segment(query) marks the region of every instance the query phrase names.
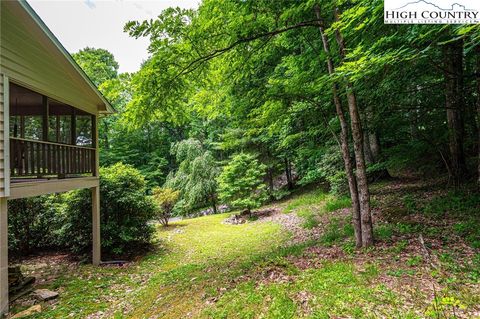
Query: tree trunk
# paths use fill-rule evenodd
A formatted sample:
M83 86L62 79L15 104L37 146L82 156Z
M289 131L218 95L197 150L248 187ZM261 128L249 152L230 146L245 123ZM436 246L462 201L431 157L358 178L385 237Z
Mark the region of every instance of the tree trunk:
M273 175L273 167L269 167L267 170L268 187L270 199L273 199L274 186Z
M214 215L215 214L217 214L218 213L216 203L215 197L213 194L211 201Z
M368 166L369 165L375 163L375 160L372 153L370 141L369 137L369 133L366 131L364 131L363 134L364 147L365 155L365 160Z
M287 157L286 159L285 157L285 171L287 182L288 191L293 189L293 182L291 172L291 164Z
M445 87L445 98L446 104L447 122L449 133L449 146L451 162L451 172L454 183L457 185L468 175L467 170L463 146L464 130L463 115L464 105L463 68L463 40L459 40L445 45L444 51Z
M356 245L357 248L362 247L361 223L357 185L355 177L353 173L353 167L348 144L348 125L343 110L340 98L338 94L338 84L333 82L332 89L333 99L337 115L339 119L341 128L340 137L340 145L346 173L352 204L352 217L354 229ZM334 70L333 61L330 54L330 49L328 40L325 35L323 27L319 23L319 28L324 50L327 56L327 65L329 74L333 76ZM321 20L320 9L318 3L315 7L315 12L318 20Z
M373 229L370 208L370 199L364 154L363 143L363 135L361 122L356 97L352 83L346 80L346 91L352 130L353 142L356 164L356 176L360 210L362 237L362 243L365 248L373 245ZM345 57L345 45L343 37L340 31L335 29L336 38L340 51L340 56L343 60ZM339 11L337 7L335 10L335 20L339 21Z
M477 94L477 108L478 132L478 163L477 172L478 174L477 179L477 183L480 187L480 45L478 45L476 49L476 72Z
M347 83L347 98L350 116L356 165L356 176L360 209L362 236L362 243L364 247L367 247L373 245L373 228L371 219L370 204L370 196L368 186L368 182L365 163L363 145L363 137L362 128L358 111L358 107L355 94L353 91L353 87L351 83Z
M381 152L380 143L377 132L373 130L374 131L369 132L368 136L371 155L374 163L378 163L380 160L380 156Z
M364 145L365 159L367 164L373 164L377 162L377 158L374 156L374 152L378 150L374 149L375 145L372 144L376 142L371 140L371 135L376 133L370 129L373 127L373 108L370 104L366 109L364 113L363 120L365 124L363 133Z

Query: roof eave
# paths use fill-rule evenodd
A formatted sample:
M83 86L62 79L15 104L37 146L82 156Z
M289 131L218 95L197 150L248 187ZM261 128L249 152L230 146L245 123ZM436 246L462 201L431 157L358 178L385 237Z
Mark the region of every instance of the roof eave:
M19 0L18 2L22 7L45 33L48 37L55 45L57 48L64 56L81 76L85 81L101 100L105 106L105 110L98 110L99 113L104 114L109 114L116 113L116 111L110 103L102 94L91 80L76 62L70 54L56 37L50 30L43 21L33 9L27 2L26 0Z

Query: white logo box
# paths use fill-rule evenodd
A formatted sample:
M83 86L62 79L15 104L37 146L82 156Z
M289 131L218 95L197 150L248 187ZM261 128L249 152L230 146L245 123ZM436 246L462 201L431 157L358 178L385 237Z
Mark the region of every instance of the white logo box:
M384 21L388 24L480 24L480 0L384 0Z

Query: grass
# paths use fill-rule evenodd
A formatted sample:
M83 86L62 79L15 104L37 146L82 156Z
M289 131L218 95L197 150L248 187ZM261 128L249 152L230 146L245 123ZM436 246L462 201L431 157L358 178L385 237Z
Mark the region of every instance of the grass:
M387 289L383 290L379 287L371 288L371 280L378 275L378 271L374 265L370 265L364 272L359 272L352 263L344 262L325 262L320 269L310 269L301 273L296 277L294 282L288 283L279 283L257 284L251 281L244 283L222 296L215 306L204 311L207 318L253 318L257 317L272 318L297 318L305 315L311 318L353 317L367 317L374 313L375 304L380 303L394 305L398 302L393 294Z
M351 199L347 197L341 197L339 198L330 196L330 199L326 202L325 206L325 210L328 212L332 212L337 210L340 209L351 207L352 205Z
M69 317L82 318L92 313L111 309L112 302L117 303L116 310L110 317L123 318L125 312L130 317L147 317L154 314L160 314L164 317L178 318L188 311L195 311L199 302L222 284L228 284L229 279L241 275L256 261L262 260L265 255L278 250L281 244L288 238L288 234L281 232L279 225L271 223L249 223L241 225L228 225L221 223L228 215L223 214L176 222L166 229L158 228L159 249L140 262L124 268L81 266L72 273L66 272L47 288L61 290L61 297L55 308L50 308L32 318L64 318ZM158 303L158 299L161 294L162 303Z
M448 318L437 314L467 311L458 308L479 311L480 296L471 287L478 287L480 275L480 252L472 256L471 260L459 263L464 256L461 249L453 247L449 250L432 251L439 261L439 269L429 270L423 256L412 249L410 238L416 238L416 232L428 230L433 233L437 228L419 228L418 224L397 220L390 222L382 221L375 229L375 237L387 244L367 251L355 250L350 219L338 215L336 210L350 206L349 199L333 197L318 190L291 198L279 206L286 212L293 212L304 219L303 227L307 229L321 227L322 233L319 240L290 245L291 234L273 222L253 221L240 225L222 224L227 214L209 216L175 222L168 228L157 228L158 249L142 259L123 268L110 267L98 268L86 265L63 269L61 276L44 287L60 291L60 299L53 305L44 305L44 311L30 318L84 318L90 315L105 318L304 318ZM427 205L414 196L399 199L408 205L408 211L423 209ZM454 226L453 233L468 236L475 232L468 223L457 222ZM433 298L429 285L424 282L427 277L441 285ZM442 201L441 207L448 205L446 201Z
M298 216L303 218L304 222L302 226L307 229L312 229L318 226L319 225L319 221L317 218L317 214L314 210L307 208L302 208L297 210L297 214Z
M339 209L346 208L351 206L351 200L347 197L337 197L324 192L324 191L320 189L314 191L302 194L294 198L287 202L284 208L284 212L287 213L295 212L300 217L304 218L303 228L308 229L312 229L319 226L321 216L335 211Z

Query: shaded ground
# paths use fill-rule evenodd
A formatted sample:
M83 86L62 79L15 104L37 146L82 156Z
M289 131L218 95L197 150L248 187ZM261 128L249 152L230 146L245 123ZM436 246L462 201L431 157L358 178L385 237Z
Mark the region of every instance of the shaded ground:
M224 224L227 214L174 222L168 229L158 228L158 250L140 261L121 267L95 267L67 262L46 266L47 262L30 261L25 267L46 280L39 285L61 292L60 300L44 306L44 312L32 318L325 318L362 318L381 317L404 318L474 318L480 316L480 246L479 227L480 201L478 195L467 189L460 192L449 193L442 189L442 183L401 180L378 184L371 187L377 243L374 249L358 251L354 249L348 199L332 197L320 191L312 191L265 208L274 213L239 226ZM38 265L43 263L46 271L42 274ZM20 301L16 309L23 308Z

